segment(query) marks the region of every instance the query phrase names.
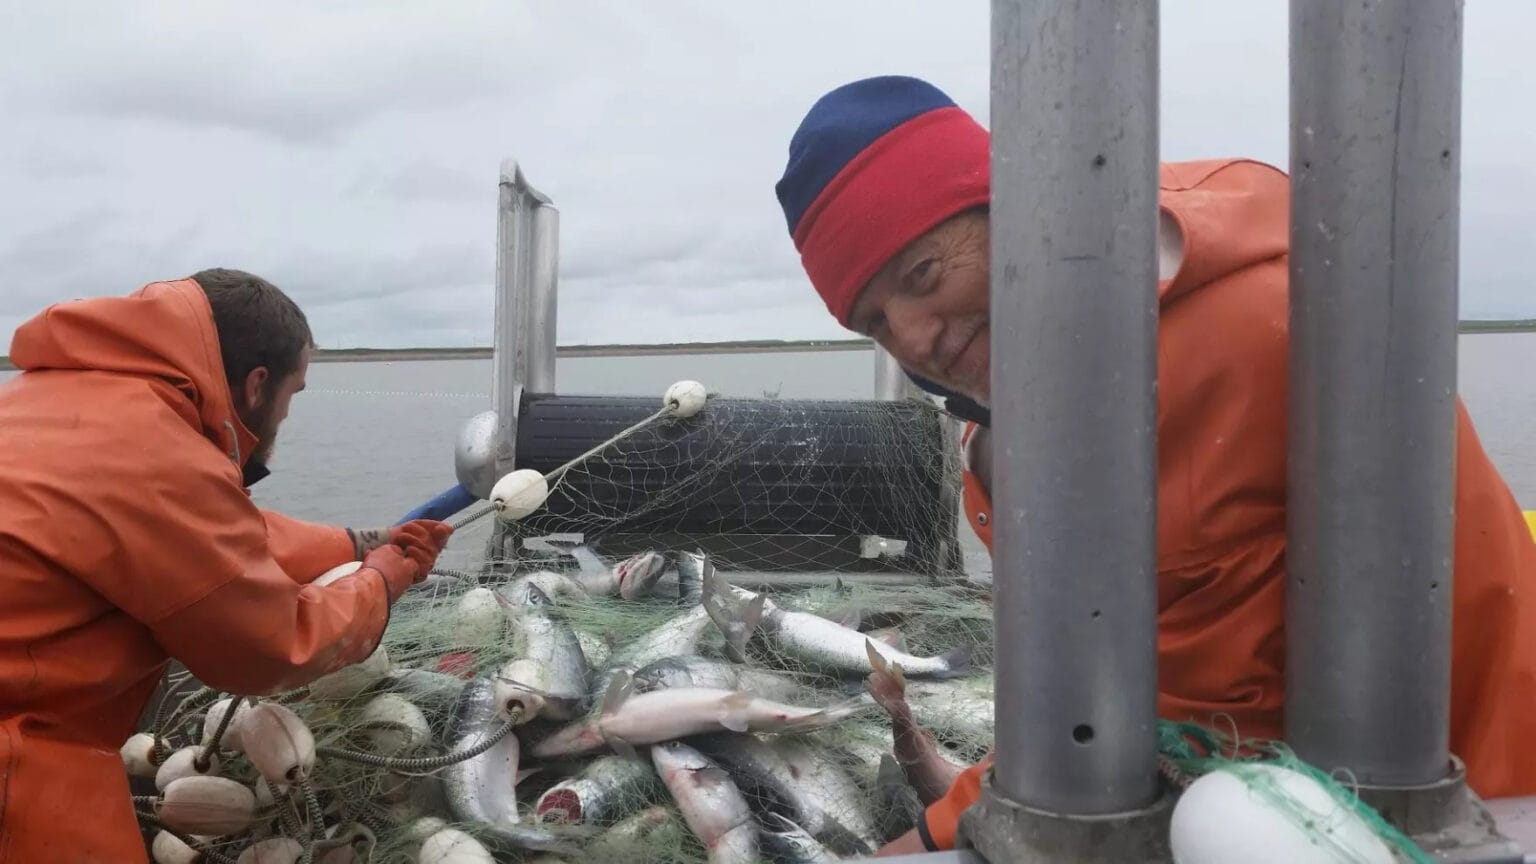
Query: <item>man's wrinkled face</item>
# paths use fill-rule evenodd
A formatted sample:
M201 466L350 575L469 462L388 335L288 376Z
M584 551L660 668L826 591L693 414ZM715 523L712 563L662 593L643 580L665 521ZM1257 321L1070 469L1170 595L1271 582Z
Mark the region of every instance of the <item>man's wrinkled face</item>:
M985 404L990 398L989 265L989 227L985 212L968 212L950 218L909 244L880 270L861 292L851 313L851 328L874 339L909 370Z
M264 366L253 369L242 388L242 403L238 412L241 420L259 440L251 457L265 464L269 464L275 451L277 436L280 425L287 417L293 396L305 388L307 371L310 359L310 349L304 348L295 369L281 380L272 379Z

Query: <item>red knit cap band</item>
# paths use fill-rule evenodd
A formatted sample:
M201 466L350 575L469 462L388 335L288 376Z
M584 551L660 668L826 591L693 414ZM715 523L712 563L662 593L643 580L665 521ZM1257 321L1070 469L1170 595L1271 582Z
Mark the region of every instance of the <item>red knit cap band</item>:
M953 107L926 112L898 126L871 143L836 174L807 209L793 236L810 280L835 318L847 328L857 295L880 268L912 241L954 214L989 202L990 152L989 134L962 109Z

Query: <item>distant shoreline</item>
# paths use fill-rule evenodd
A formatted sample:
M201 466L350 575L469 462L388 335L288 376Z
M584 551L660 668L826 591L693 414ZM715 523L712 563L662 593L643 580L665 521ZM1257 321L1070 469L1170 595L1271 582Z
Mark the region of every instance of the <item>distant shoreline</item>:
M588 358L644 356L851 351L872 349L873 343L866 339L842 340L758 340L690 343L612 344L559 346L556 353L559 358ZM438 360L483 360L493 358L493 349L489 347L459 348L382 348L321 349L315 352L313 362L404 362ZM1512 320L1471 320L1459 322L1459 332L1465 334L1536 332L1536 319ZM0 357L0 370L14 369L7 357Z

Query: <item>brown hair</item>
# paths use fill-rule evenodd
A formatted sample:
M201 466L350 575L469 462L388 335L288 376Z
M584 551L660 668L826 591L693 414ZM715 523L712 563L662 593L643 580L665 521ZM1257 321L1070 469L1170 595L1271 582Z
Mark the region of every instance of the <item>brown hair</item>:
M252 370L262 367L268 368L269 382L280 381L297 369L303 349L316 347L306 317L296 303L272 283L247 272L222 268L202 270L191 277L207 295L212 311L227 379L232 389L238 391Z

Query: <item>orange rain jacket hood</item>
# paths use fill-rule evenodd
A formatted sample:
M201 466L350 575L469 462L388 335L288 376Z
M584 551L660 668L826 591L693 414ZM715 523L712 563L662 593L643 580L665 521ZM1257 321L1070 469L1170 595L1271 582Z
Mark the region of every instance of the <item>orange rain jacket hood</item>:
M1228 716L1244 738L1279 738L1283 733L1287 449L1289 181L1277 168L1249 160L1212 160L1162 165L1159 202L1182 230L1184 252L1178 271L1159 286L1158 369L1158 529L1157 533L1159 714L1163 719L1214 724ZM1464 405L1458 401L1450 747L1466 763L1469 784L1484 797L1536 794L1536 748L1530 735L1536 700L1536 543L1518 505L1480 442ZM980 776L990 759L964 773L947 796L931 805L924 828L936 848L950 848L960 813L980 796ZM965 473L964 506L977 535L991 548L991 501L974 474Z
M372 653L388 620L388 593L381 575L368 567L323 588L307 585L328 568L355 558L344 530L291 519L257 509L242 484L242 468L257 440L234 413L207 296L193 280L150 284L132 295L56 304L16 330L10 355L22 373L0 387L0 862L145 862L120 751L171 655L211 688L252 696L295 688Z

